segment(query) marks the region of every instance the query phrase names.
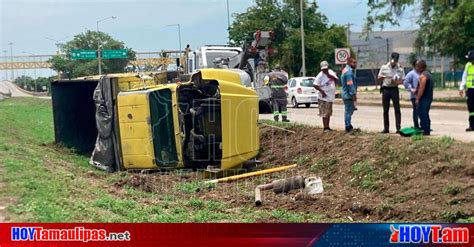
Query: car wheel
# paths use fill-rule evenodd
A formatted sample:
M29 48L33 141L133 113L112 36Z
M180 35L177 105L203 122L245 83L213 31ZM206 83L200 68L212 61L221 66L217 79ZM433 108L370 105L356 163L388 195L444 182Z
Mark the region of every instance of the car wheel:
M310 108L311 104L312 103L307 103L305 104L306 108Z
M298 108L298 104L295 97L293 97L291 101L292 103L293 108Z

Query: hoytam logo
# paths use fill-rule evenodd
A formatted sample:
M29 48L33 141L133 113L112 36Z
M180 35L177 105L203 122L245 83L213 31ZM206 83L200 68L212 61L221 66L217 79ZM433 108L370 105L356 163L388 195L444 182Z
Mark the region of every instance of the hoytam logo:
M398 225L398 228L393 225L390 225L391 235L390 239L390 243L441 243L445 244L468 243L469 241L469 228L465 227L444 227L440 225Z
M130 234L128 231L122 232L108 232L104 229L86 229L83 227L76 227L72 229L45 229L41 227L11 227L11 240L14 241L80 241L84 242L95 241L130 241Z

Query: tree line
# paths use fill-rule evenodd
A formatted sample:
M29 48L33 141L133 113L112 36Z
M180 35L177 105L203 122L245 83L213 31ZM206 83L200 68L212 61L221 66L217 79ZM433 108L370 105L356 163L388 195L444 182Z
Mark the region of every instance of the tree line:
M15 84L25 90L33 92L45 92L49 91L50 85L50 84L53 80L57 79L57 76L43 77L39 77L35 79L29 76L23 76L17 77L14 81Z

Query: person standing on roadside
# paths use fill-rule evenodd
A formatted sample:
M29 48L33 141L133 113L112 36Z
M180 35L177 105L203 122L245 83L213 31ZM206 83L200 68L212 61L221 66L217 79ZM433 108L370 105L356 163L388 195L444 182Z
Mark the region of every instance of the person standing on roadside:
M409 93L410 93L410 97L412 104L413 111L412 116L413 118L414 128L420 129L419 123L419 119L417 110L416 105L416 92L418 85L419 76L415 68L417 60L415 60L412 64L412 69L406 76L404 81L403 82L404 86Z
M290 122L287 117L288 113L287 108L287 96L285 91L285 87L288 81L288 77L287 73L280 69L278 65L277 65L275 70L269 73L264 79L264 83L270 87L271 91L271 100L272 108L274 119L274 121L279 121L279 115L281 114L282 118L282 122Z
M354 103L357 98L357 92L355 83L355 79L353 70L357 67L357 59L350 57L347 64L343 70L341 76L342 93L341 93L344 104L345 110L345 130L347 133L352 132L353 128L351 121L355 106Z
M468 132L474 131L474 50L470 50L466 56L468 62L465 67L462 77L462 82L459 89L459 93L462 98L464 94L464 90L466 90L465 96L466 95L469 114L469 127L465 130Z
M427 66L425 60L419 60L416 64L416 70L420 76L419 77L419 84L418 89L416 95L416 103L420 120L421 129L423 130L423 135L430 135L431 129L431 123L429 115L430 108L433 100L433 93L434 85L432 77L430 73L426 70Z
M319 106L319 115L323 120L323 124L324 132L329 132L333 130L329 126L330 122L330 118L332 115L332 107L335 96L336 86L336 82L338 82L338 78L336 74L333 70L329 69L329 65L327 61L322 61L320 64L321 71L319 73L316 77L314 84L314 88L319 91L318 108Z
M393 106L395 111L396 127L396 131L398 134L401 127L401 115L399 97L399 92L398 85L402 84L405 77L404 71L398 62L399 58L399 54L394 52L391 55L391 60L386 64L382 65L378 75L378 79L381 83L382 101L383 108L384 128L381 133L389 133L389 117L390 99L393 103Z

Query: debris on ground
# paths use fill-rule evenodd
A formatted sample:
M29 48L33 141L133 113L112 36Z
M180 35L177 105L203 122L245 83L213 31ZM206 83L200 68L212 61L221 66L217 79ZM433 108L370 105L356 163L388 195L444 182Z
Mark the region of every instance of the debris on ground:
M300 189L304 189L304 192L310 195L318 194L323 192L322 182L320 178L313 177L305 178L301 176L296 176L283 179L279 179L267 184L258 185L255 189L255 202L256 206L262 206L261 192L265 190L273 190L274 194L286 193L292 190Z
M474 216L474 150L472 146L457 142L448 137L438 138L405 138L393 135L382 135L363 133L356 135L349 135L339 131L324 133L322 129L299 125L284 125L296 133L265 126L260 126L260 141L261 147L258 159L264 164L260 169L277 167L290 163L298 163L298 169L291 169L284 172L274 173L221 184L212 188L199 189L199 191L183 189L182 184L197 183L202 180L195 172L187 178L172 174L164 175L154 174L136 175L130 176L116 185L126 185L163 195L170 193L183 198L197 197L201 199L228 202L230 207L254 204L254 189L257 185L268 183L275 180L299 175L305 177L320 176L324 183L324 193L315 196L303 195L300 190L294 190L278 195L271 193L262 194L266 203L261 206L259 210L271 210L278 209L301 213L318 214L328 221L347 219L351 221L381 221L454 222L460 219L466 219Z

